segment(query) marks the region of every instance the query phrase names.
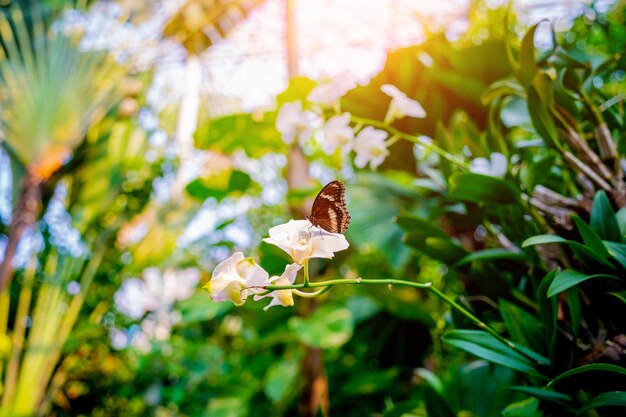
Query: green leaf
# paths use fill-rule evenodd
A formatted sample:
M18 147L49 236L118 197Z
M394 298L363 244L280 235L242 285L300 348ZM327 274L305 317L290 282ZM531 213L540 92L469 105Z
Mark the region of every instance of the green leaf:
M618 210L615 214L616 219L619 225L620 231L621 236L626 236L626 207L623 207Z
M522 247L525 247L542 244L557 243L562 243L568 245L579 259L586 264L590 264L599 263L615 270L615 266L611 262L595 251L578 242L565 239L557 235L538 235L527 239L522 243ZM609 253L611 252L609 248Z
M317 83L309 78L300 76L298 77L294 77L289 80L289 84L286 90L278 95L276 99L277 104L279 107L286 103L300 100L301 101L305 100L311 91L315 88Z
M505 388L530 395L541 400L560 403L569 403L572 401L571 397L565 394L548 389L544 388L535 387L529 386L510 386Z
M290 394L294 392L294 388L299 384L296 383L301 371L300 366L301 356L297 354L286 358L284 357L271 365L267 373L264 388L264 392L273 403L277 403L285 400Z
M426 404L426 414L430 417L457 417L453 410L450 408L449 401L437 393L430 385L426 385L424 389L424 401Z
M288 325L289 329L294 331L300 341L309 346L327 349L340 347L346 343L351 337L354 329L354 321L350 310L332 305L327 305L317 310L310 316L306 318L296 317L289 318Z
M510 338L514 342L537 350L541 348L540 344L542 333L542 324L531 314L514 304L501 298L499 302L500 312L503 319Z
M431 371L425 368L418 368L415 370L415 374L427 382L434 391L443 396L444 390L443 384L437 375Z
M620 300L625 304L626 304L626 291L621 291L619 292L611 292L607 293L615 297Z
M591 409L600 407L613 406L626 407L626 392L618 391L614 391L610 392L605 392L598 395L593 398L585 404L577 411L576 415L579 415Z
M622 242L622 237L620 233L620 228L614 211L604 190L600 190L595 194L592 206L590 220L591 226L602 239L614 242Z
M549 387L564 379L570 378L575 375L587 373L592 372L608 372L613 374L617 374L626 376L626 369L622 367L616 365L608 364L589 364L591 365L586 365L569 370L559 375L555 378L550 381L547 385ZM608 374L606 378L611 378Z
M449 192L451 197L456 199L478 203L491 204L513 204L519 202L519 190L509 182L501 179L485 175L472 173L463 172L454 174L450 179L449 184Z
M572 217L577 229L580 234L583 241L591 249L605 257L605 258L609 256L609 254L606 248L601 239L591 226L590 226L579 217L575 215Z
M540 320L543 325L543 330L545 335L544 339L547 343L545 351L550 352L552 361L555 359L555 350L557 326L557 314L558 307L556 298L548 298L547 293L548 289L552 282L557 272L556 269L549 272L542 280L537 289L537 293L536 298L538 302Z
M541 100L544 104L547 109L552 109L554 106L555 97L554 96L554 86L555 84L553 79L557 76L551 71L540 70L535 73L532 83Z
M512 80L505 79L496 81L489 86L483 93L481 97L481 103L486 106L487 105L497 98L504 96L513 96L524 97L524 89L516 82Z
M480 330L460 330L456 329L444 333L442 339L453 346L486 360L524 373L542 378L546 377L526 358L510 348L488 333Z
M456 415L452 409L450 408L449 401L436 392L431 386L427 385L424 391L424 398L426 409L427 415L430 417L456 417Z
M248 405L247 398L233 397L223 397L219 398L213 398L208 402L206 415L217 417L239 417L248 415Z
M186 187L188 194L199 199L204 200L211 197L220 200L233 193L240 193L248 189L251 183L251 179L249 175L241 171L232 171L226 170L213 174L209 177L201 178L195 180L189 183Z
M523 39L520 47L519 64L519 76L520 82L524 85L529 85L533 79L537 70L537 66L535 60L535 55L534 36L539 24L539 22L530 27Z
M223 153L231 153L242 148L249 156L260 157L268 151L274 151L279 150L285 146L280 134L275 127L276 112L269 112L261 115L243 114L231 115L211 120L197 129L194 135L195 147L201 149L216 149Z
M351 374L349 379L345 380L341 387L341 394L350 397L371 395L375 393L379 393L392 388L397 381L399 376L399 372L398 368L388 368L390 369L374 370L369 369L369 370Z
M527 88L527 106L534 128L541 138L549 145L553 147L559 148L557 138L557 130L554 121L551 116L550 111L542 101L538 93L532 85Z
M544 157L530 164L527 169L520 171L520 175L529 190L533 190L538 184L544 184L544 181L548 178L555 163L555 157L553 154L549 154Z
M614 257L625 269L626 267L626 245L621 243L617 243L609 241L603 241L610 255Z
M538 409L539 405L539 401L535 398L527 398L527 399L515 402L508 405L502 412L502 417L535 417L541 415Z
M397 217L397 224L403 229L407 231L403 239L404 244L416 249L433 258L448 263L453 263L467 255L467 252L459 241L451 237L442 230L433 224L432 220L423 219L416 216L406 215L401 215Z
M523 262L527 259L526 254L522 252L514 252L510 250L501 248L495 248L491 249L486 249L470 253L454 264L452 267L455 268L475 261L480 262L485 262L503 259L505 259Z
M590 279L599 278L608 278L618 280L620 279L615 276L607 274L600 274L588 275L571 269L567 269L558 273L550 285L547 292L547 297L552 297L561 293Z
M562 236L545 234L546 235L540 235L534 236L525 240L522 244L523 248L530 246L542 244L557 243L566 243L567 241L566 239L561 237Z
M572 333L576 337L581 323L582 317L580 298L578 289L573 289L567 292L567 301L569 309Z

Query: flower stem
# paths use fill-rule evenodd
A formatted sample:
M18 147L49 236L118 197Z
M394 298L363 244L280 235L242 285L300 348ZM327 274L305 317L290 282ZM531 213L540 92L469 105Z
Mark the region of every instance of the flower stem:
M394 136L420 145L436 153L447 160L461 168L469 171L469 166L461 159L451 154L438 146L423 140L416 136L405 133L383 122L377 120L352 116L351 120L360 125L365 124L370 125L388 131Z
M304 287L308 287L309 285L309 263L308 258L303 265L304 283Z
M305 284L276 286L270 285L265 287L269 291L278 290L323 287L328 287L336 285L357 284L370 284L403 285L426 290L430 292L468 319L478 327L484 330L509 348L533 363L538 363L538 365L548 365L539 362L534 358L517 347L517 345L502 336L473 314L471 312L438 289L432 286L432 282L424 283L420 283L396 279L364 279L360 278L352 279L338 279L319 282L308 282L308 270L305 262Z

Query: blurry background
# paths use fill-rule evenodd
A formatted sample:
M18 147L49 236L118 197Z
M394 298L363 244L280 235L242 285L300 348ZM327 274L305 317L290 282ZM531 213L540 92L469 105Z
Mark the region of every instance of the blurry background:
M498 275L491 270L458 271L448 267L454 262L409 240L400 224L389 221L400 213L435 218L445 211L444 230L469 252L487 247L492 231L460 218L482 210L479 204L462 208L450 202L435 179L449 174L425 149L406 142L395 143L391 155L376 173L357 169L337 155L326 156L315 144L298 151L286 145L274 126L278 106L295 99L304 100L313 87L339 77L353 87L342 100L342 108L359 116L382 120L387 108L379 85L391 83L422 103L429 117L398 121L397 128L431 140L457 142L459 155L489 157L490 150L474 148L472 140L486 135L494 116L481 98L492 82L513 77L504 42L507 36L520 37L530 25L546 19L533 37L539 54L556 48L555 40L577 58L595 63L624 50L624 2L608 0L513 1L506 23L507 1L488 0L435 2L423 0L290 0L88 1L82 4L54 0L2 2L2 91L0 97L0 258L3 262L0 303L2 415L179 416L318 415L318 407L332 415L426 415L424 381L442 381L451 407L481 416L499 415L504 406L522 398L513 391L499 392L500 386L518 381L514 371L469 358L438 340L446 327L456 320L444 305L420 292L399 288L335 288L320 301L297 300L295 309L276 307L265 313L257 302L238 308L226 303L213 303L200 288L215 265L237 250L256 256L270 273L281 273L287 261L282 252L261 242L270 227L306 213L308 201L322 185L335 178L345 179L353 222L347 234L352 248L332 261L312 265L315 277L395 277L430 282L462 300L491 318L499 296L526 300L515 287L519 276L533 275L513 261ZM527 109L512 99L498 117L517 142L537 140ZM606 80L592 77L592 85L613 91L623 102L623 58ZM513 234L515 242L538 231L516 210L505 215L520 224ZM498 219L484 214L498 231Z

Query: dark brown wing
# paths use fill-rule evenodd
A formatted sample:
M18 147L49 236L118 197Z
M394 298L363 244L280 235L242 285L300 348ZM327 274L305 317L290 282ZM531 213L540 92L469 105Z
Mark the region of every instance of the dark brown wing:
M345 186L339 181L332 181L321 190L314 201L312 208L311 214L308 218L313 225L332 233L345 233L350 221L350 216L347 210L345 198Z

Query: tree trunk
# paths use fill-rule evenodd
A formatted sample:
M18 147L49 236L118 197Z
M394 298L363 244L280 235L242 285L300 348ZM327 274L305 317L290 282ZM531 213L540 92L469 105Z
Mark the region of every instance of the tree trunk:
M41 191L42 181L40 177L29 172L23 179L22 186L9 229L8 242L4 254L4 258L2 264L0 264L0 292L9 286L15 270L13 260L20 240L23 234L28 228L33 226L37 220L39 214L41 198Z

